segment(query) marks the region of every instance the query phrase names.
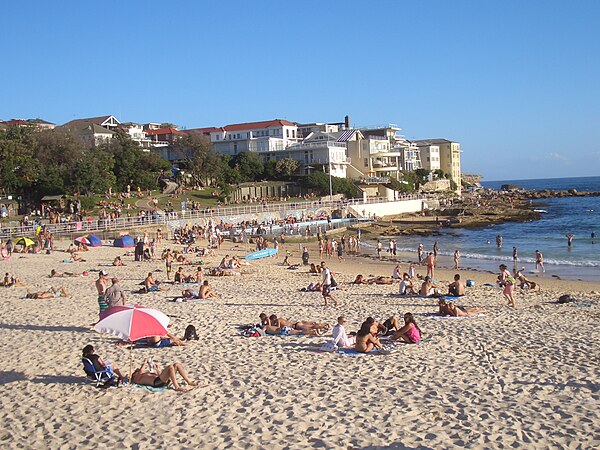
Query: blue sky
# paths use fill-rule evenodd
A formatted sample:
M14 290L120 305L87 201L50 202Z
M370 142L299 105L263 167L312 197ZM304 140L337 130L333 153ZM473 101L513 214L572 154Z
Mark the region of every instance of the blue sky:
M187 128L278 118L302 122L338 122L348 113L355 127L397 123L409 139L444 137L461 142L463 171L483 174L486 180L600 175L600 34L597 29L600 16L600 1L559 2L550 0L512 1L319 1L290 2L108 1L95 3L77 1L10 3L4 5L0 37L4 43L0 76L0 119L39 117L60 124L76 118L112 114L127 122L172 122Z

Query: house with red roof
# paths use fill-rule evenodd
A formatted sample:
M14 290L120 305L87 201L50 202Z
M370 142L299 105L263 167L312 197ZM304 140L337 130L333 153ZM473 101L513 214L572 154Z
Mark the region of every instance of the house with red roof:
M211 141L216 152L231 155L236 155L243 152L251 151L261 153L282 150L295 143L300 141L296 124L282 119L275 119L273 120L243 123L227 125L216 129L210 133Z

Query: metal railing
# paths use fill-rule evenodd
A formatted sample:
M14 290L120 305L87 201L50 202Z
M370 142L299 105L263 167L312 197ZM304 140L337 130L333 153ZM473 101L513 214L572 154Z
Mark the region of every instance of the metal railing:
M207 219L211 218L225 221L236 216L274 212L286 212L290 214L299 210L334 209L365 204L383 203L428 198L423 195L405 195L397 200L392 200L382 197L373 197L331 201L328 199L279 203L257 203L238 206L223 206L194 211L160 212L151 213L144 216L128 217L122 217L114 219L94 219L77 222L70 222L50 224L43 220L25 225L9 221L9 225L0 227L0 238L5 239L35 235L38 227L45 226L53 235L70 234L81 234L97 232L115 231L150 225L161 226L167 226L173 221Z

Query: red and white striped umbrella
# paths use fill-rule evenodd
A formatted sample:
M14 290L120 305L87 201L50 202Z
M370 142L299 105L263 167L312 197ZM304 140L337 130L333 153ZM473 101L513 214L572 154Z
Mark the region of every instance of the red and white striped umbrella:
M90 245L90 241L84 236L83 236L76 238L74 241L77 243L88 245Z
M107 310L102 314L102 318L94 327L96 331L107 333L117 336L124 340L135 341L142 338L153 336L163 336L167 334L167 327L170 320L165 314L157 310L139 305L126 305L122 306L115 306Z

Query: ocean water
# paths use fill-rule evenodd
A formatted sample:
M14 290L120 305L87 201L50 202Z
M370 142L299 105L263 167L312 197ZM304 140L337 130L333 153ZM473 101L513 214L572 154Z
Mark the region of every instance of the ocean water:
M543 253L546 273L538 275L545 277L558 276L562 278L600 281L600 197L571 197L540 200L541 205L535 207L546 211L539 220L521 223L511 222L478 229L441 229L441 235L432 237L408 236L397 237L398 249L416 254L416 248L421 241L425 247L425 251L431 251L433 244L437 239L440 250L440 265L452 266L452 255L457 248L461 253L461 266L497 272L499 263L506 263L509 268L513 268L512 251L513 246L517 246L519 258L519 268L524 267L529 275L535 273L535 250L539 249ZM580 191L600 191L600 177L583 177L539 180L514 180L483 182L484 188L499 189L502 184L514 184L520 187L533 190L553 189L557 190L576 189ZM568 248L566 236L569 232L575 235L572 246ZM495 242L497 234L503 236L503 246L498 248ZM596 233L596 239L591 238L592 231Z

